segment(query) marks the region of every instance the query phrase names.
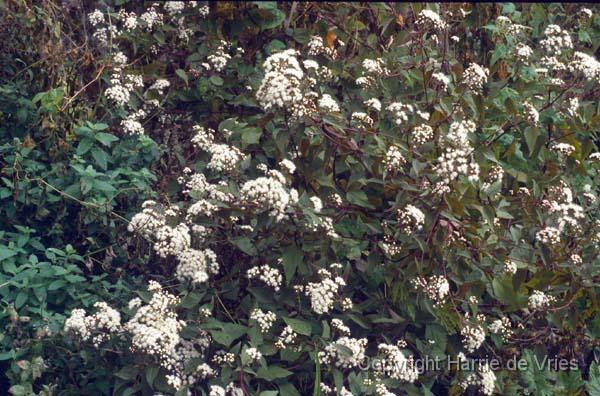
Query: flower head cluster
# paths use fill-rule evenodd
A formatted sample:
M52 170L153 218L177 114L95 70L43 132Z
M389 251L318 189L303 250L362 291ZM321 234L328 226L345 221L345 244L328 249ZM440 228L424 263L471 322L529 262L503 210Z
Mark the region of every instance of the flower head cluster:
M373 119L366 113L362 112L355 112L351 114L351 120L353 124L359 126L357 127L365 128L369 128L373 127L373 123L374 123Z
M126 118L121 121L121 127L123 128L123 132L128 135L140 135L144 134L144 128L140 120L146 116L146 112L142 109L131 113L126 116Z
M398 225L403 233L408 234L416 230L421 230L424 224L425 220L425 215L420 209L410 203L403 208L397 211L397 215Z
M438 73L433 73L431 77L432 82L436 85L443 91L447 91L450 81L449 77L444 74L440 72L436 72Z
M187 249L177 255L178 263L175 274L178 280L183 282L188 281L196 285L198 285L207 281L210 274L214 274L218 273L219 267L216 255L211 249L202 250L192 249Z
M93 315L86 316L84 309L75 309L71 312L71 316L65 320L64 331L73 335L82 341L86 341L91 338L92 342L95 347L99 347L101 343L108 339L110 335L118 332L121 328L121 317L119 312L109 306L104 302L98 302L93 305L96 311Z
M536 110L534 106L527 102L526 101L523 105L523 118L530 124L537 126L539 122L539 114L537 110Z
M459 122L455 122L451 124L448 134L440 142L444 151L438 158L435 169L441 179L441 182L446 186L461 175L466 175L470 182L475 182L479 180L479 165L475 162L471 161L470 158L473 148L467 136L475 131L476 125L472 121L466 120Z
M299 116L305 113L307 109L306 105L305 96L306 87L302 84L305 74L300 65L298 59L299 53L293 49L289 49L275 54L268 57L263 64L265 75L256 94L257 99L262 108L266 111L281 109L286 109L291 113Z
M536 240L545 245L555 246L560 244L561 238L561 233L559 229L554 227L548 226L538 231L535 236Z
M480 365L475 373L471 373L465 380L462 384L464 388L471 386L478 387L480 391L483 395L489 396L493 395L495 387L496 376L487 363L484 365Z
M336 113L340 112L340 108L337 102L328 94L323 94L320 100L319 101L318 105L321 110L327 113Z
M447 27L447 25L436 12L428 9L423 9L419 14L415 22L415 24L418 30L424 32L440 32L444 31Z
M386 109L393 114L395 123L399 126L406 122L410 113L413 113L414 109L412 105L408 104L404 104L399 102L392 102Z
M535 290L529 297L528 302L528 306L530 310L535 311L540 311L546 309L551 305L556 302L556 298L543 292L539 290Z
M497 319L491 323L488 327L488 329L491 333L498 334L502 337L503 340L507 340L512 336L513 332L510 319L507 317L502 317L501 319Z
M397 146L393 145L388 148L388 149L383 160L383 163L388 173L394 173L400 171L402 167L406 162L406 160Z
M331 272L325 269L321 269L317 272L322 280L319 282L312 282L307 285L305 289L305 293L311 300L311 306L314 312L320 315L321 314L327 313L331 310L341 288L346 285L344 279L338 276L334 277Z
M435 306L440 306L446 301L450 293L450 286L448 280L444 276L438 275L433 275L426 279L423 276L419 276L412 280L413 285L417 291L423 292L427 297L433 301Z
M214 143L214 130L210 129L206 129L200 126L194 126L195 136L191 139L192 143L201 149L210 153L211 157L210 161L207 165L207 168L214 170L216 172L221 172L230 173L236 169L239 163L245 159L245 155L236 147L225 144L218 144Z
M504 264L503 269L505 273L513 275L516 273L517 269L517 265L514 261L507 258L504 262Z
M367 343L367 338L357 339L345 336L344 336L337 339L336 341L329 344L323 350L318 353L320 362L326 365L333 365L337 367L345 369L358 367L366 357L365 350ZM345 347L351 351L350 355L337 346Z
M515 52L514 53L517 60L525 64L528 64L531 57L532 57L533 53L533 49L529 46L525 44L519 42L515 48Z
M213 53L207 57L207 61L210 69L215 71L220 72L224 70L227 64L231 60L231 56L226 51L230 45L227 41L221 40L219 44Z
M600 84L600 63L592 56L582 52L575 52L572 59L569 63L569 70L574 74L583 76L587 80L595 82Z
M418 378L419 373L412 356L408 358L403 353L398 345L386 344L378 344L378 350L379 354L382 358L381 362L374 369L390 378L397 380L411 383L415 382Z
M471 63L467 69L465 69L462 76L464 84L466 85L468 89L474 92L481 92L483 86L487 81L489 74L489 69L481 66L475 63Z
M138 351L156 357L162 366L171 371L175 367L177 352L177 347L180 341L179 331L184 327L184 322L177 319L177 316L173 308L178 302L178 298L169 293L165 292L159 284L154 281L150 281L148 290L152 292L152 297L149 303L138 308L134 316L126 323L124 327L131 336L131 350Z
M308 51L308 55L317 56L323 54L327 55L331 57L335 57L336 53L335 49L325 46L324 42L322 37L318 36L312 36L310 40L307 45Z
M434 133L432 127L426 124L422 124L415 127L412 132L412 141L417 147L433 139Z
M485 340L485 332L482 326L478 324L467 324L462 328L461 333L463 340L463 344L468 353L472 353L478 349L482 345Z
M250 319L257 322L262 333L268 333L273 325L277 318L276 313L269 311L264 311L258 308L256 308L251 312Z
M544 52L549 54L551 56L559 56L566 50L573 48L573 44L570 36L568 32L557 25L549 25L544 32L544 39L540 41L540 44L544 50Z
M272 215L275 216L276 221L283 220L287 207L297 202L297 192L294 190L288 190L285 186L285 178L280 172L271 170L268 176L255 179L245 182L241 188L240 196L243 201L257 205L259 210L269 210Z
M298 335L292 328L292 327L288 325L284 329L280 335L275 343L275 347L279 349L286 349L291 345L295 343Z
M283 280L281 273L278 268L274 268L266 264L261 266L257 266L252 268L247 271L247 275L249 279L259 279L267 285L271 287L276 291L279 291Z
M381 110L381 102L376 98L371 98L365 101L364 102L364 103L368 108L373 110L377 112L380 112Z

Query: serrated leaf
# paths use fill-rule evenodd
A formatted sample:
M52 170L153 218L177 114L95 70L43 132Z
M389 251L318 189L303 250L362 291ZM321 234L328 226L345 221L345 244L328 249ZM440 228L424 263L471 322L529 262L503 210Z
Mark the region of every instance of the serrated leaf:
M96 162L103 170L107 170L108 157L107 153L103 150L97 147L93 147L91 151L92 156Z
M114 142L119 140L119 138L118 137L108 133L103 132L99 132L94 135L95 139L104 145L108 147Z
M312 328L309 322L300 319L283 317L284 321L296 332L303 335L308 336L312 335L311 334L311 330Z
M282 367L278 366L271 366L267 367L261 367L257 372L257 378L266 379L264 380L271 381L281 378L285 378L293 374L291 371L287 370Z

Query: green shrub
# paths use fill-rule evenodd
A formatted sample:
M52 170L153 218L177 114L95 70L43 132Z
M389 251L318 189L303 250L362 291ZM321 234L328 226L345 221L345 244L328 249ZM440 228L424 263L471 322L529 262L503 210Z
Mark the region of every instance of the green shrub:
M0 209L3 233L0 259L5 335L1 342L12 394L118 394L267 395L518 394L597 394L600 390L597 338L600 333L598 295L600 224L597 195L600 155L596 150L600 64L596 59L600 22L594 6L538 4L230 3L169 2L145 5L120 1L85 10L75 4L62 16L50 2L42 7L13 2L6 12L25 27L58 26L46 39L67 61L64 68L45 68L43 78L12 65L0 85L2 109ZM22 49L27 38L11 35L12 53Z

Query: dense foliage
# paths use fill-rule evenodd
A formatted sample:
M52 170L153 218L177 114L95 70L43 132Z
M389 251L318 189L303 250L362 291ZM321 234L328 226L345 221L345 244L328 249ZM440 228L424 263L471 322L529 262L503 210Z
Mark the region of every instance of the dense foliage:
M2 0L0 58L0 369L5 373L3 393L18 395L356 395L507 394L561 395L600 394L599 337L600 154L596 143L600 126L600 62L595 58L600 46L600 19L596 5L416 3L139 2L122 0L95 2Z

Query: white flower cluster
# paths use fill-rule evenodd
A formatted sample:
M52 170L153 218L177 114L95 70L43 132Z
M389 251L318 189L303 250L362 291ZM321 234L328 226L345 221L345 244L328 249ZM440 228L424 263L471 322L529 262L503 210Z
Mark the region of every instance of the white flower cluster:
M388 235L384 235L383 240L381 243L382 250L383 250L385 254L389 256L393 256L398 254L402 251L402 247L391 235L387 234Z
M551 226L547 226L537 232L535 237L537 241L543 244L553 246L560 244L561 238L560 234L561 234L559 229Z
M564 234L566 231L581 232L581 225L585 219L585 213L583 207L572 202L560 203L553 201L551 206L549 212L555 219L558 226L558 230Z
M398 227L400 228L403 233L408 234L412 232L421 230L424 224L425 220L425 216L423 212L418 208L411 204L407 204L403 209L398 209L397 214Z
M362 112L355 112L351 114L351 120L353 124L359 126L357 127L366 128L372 128L374 123L373 119L366 113Z
M563 30L559 25L550 25L545 29L544 34L545 38L539 42L545 53L547 53L551 56L560 56L564 50L573 49L573 44L571 38L567 30Z
M345 336L350 336L351 332L349 327L344 324L342 320L335 318L331 320L331 327L336 330L341 334Z
M177 255L178 263L175 274L178 280L183 282L188 281L196 285L202 284L208 280L210 274L214 274L218 273L219 267L216 255L211 249L202 250L192 249L187 249Z
M308 54L312 56L317 56L323 54L327 55L331 57L335 57L336 53L335 49L325 46L324 43L323 38L319 36L312 36L310 40L307 45L308 50Z
M471 373L465 380L462 385L465 389L469 386L474 386L479 388L480 392L484 395L489 396L493 395L495 387L496 377L494 373L490 368L488 364L484 364L479 366L476 373Z
M170 82L168 80L164 79L158 79L147 89L150 90L154 90L158 92L161 96L164 92L164 90L170 86Z
M289 174L291 175L295 173L296 169L296 166L293 161L292 161L288 159L284 159L279 162L279 166L283 169Z
M285 109L293 113L303 114L305 110L303 104L305 95L303 91L302 82L304 78L304 72L300 66L298 59L299 53L295 50L290 49L274 54L268 57L263 64L265 74L263 79L256 94L257 99L262 108L266 111L274 110L278 108Z
M169 1L164 3L163 7L167 13L171 15L171 16L176 15L182 12L185 8L186 2L180 1Z
M476 93L481 92L483 86L487 81L489 74L489 69L481 66L475 63L471 63L468 68L463 71L462 78L464 83L468 89Z
M237 147L224 144L220 144L214 143L214 130L210 129L206 129L200 126L194 126L195 136L190 140L194 145L211 154L211 158L206 167L213 170L216 172L221 172L230 173L234 171L240 162L244 160L246 156Z
M533 49L529 46L525 44L519 42L515 48L515 56L518 61L528 65L529 61L529 60L533 54Z
M276 268L274 268L266 264L261 266L257 266L252 268L247 271L247 275L249 279L259 279L267 285L271 287L277 292L279 291L283 280L281 272Z
M461 333L463 340L463 344L468 353L472 353L478 349L482 345L485 340L485 332L482 326L475 324L467 324L462 328Z
M153 5L152 7L147 10L142 14L140 16L146 30L151 31L157 26L163 25L164 21L163 14L159 13Z
M520 34L524 32L528 27L518 24L513 23L508 17L504 16L498 16L496 19L496 24L498 27L500 32L504 33L510 36L515 37Z
M539 122L539 114L537 110L536 110L534 106L527 102L523 102L523 117L525 121L532 125L537 126Z
M435 169L441 179L441 183L446 186L461 175L466 175L470 182L475 182L479 180L479 165L475 162L471 161L470 158L473 148L467 135L474 132L476 128L475 123L469 120L465 120L460 122L453 122L450 126L448 134L442 138L440 144L444 150L440 157L438 157Z
M95 27L96 25L104 23L104 15L100 10L96 9L94 11L88 14L88 21L89 21L91 25Z
M383 343L378 345L378 350L379 354L382 358L381 364L378 364L375 368L376 370L390 378L397 380L411 383L415 382L418 378L419 373L412 356L408 358L403 353L398 345L386 344Z
M327 345L324 349L318 353L319 360L322 364L335 366L343 369L359 367L366 357L365 350L367 343L367 338L357 339L345 336L344 336L337 339L333 342ZM337 346L341 346L349 349L352 353L348 354Z
M514 261L507 258L506 260L505 258L503 269L505 273L513 275L516 273L517 269L517 265Z
M557 152L561 155L565 157L569 156L575 152L575 147L572 145L568 143L556 143L551 146L552 150Z
M530 310L535 311L539 311L547 309L550 305L556 303L556 298L543 292L538 290L534 290L534 292L529 297L528 302L528 306Z
M415 22L415 24L418 30L424 32L440 32L444 31L447 27L446 22L442 20L440 16L435 12L431 10L423 9L419 14Z
M91 338L92 342L95 347L99 347L101 343L107 340L111 334L117 333L121 328L121 320L120 313L103 302L98 302L93 305L97 312L87 317L84 309L75 309L71 312L71 316L67 318L64 324L64 328L65 332L70 333L82 341L87 341Z
M491 186L493 184L497 182L502 180L504 176L504 170L502 166L498 165L493 165L495 166L492 166L487 175L486 180L482 185L482 190L484 191L488 190Z
M284 176L279 171L271 170L266 177L260 177L246 182L241 186L240 196L243 201L257 205L259 210L269 210L271 215L275 216L276 221L281 221L284 217L288 207L296 203L298 198L297 191L293 189L288 191L285 185L286 181Z
M444 74L440 72L436 72L438 73L433 73L431 77L432 82L436 85L443 91L447 91L450 81L449 77Z
M320 100L319 101L318 105L321 110L327 113L336 113L340 112L340 108L337 102L328 94L323 94Z
M123 326L131 336L131 349L156 357L162 366L168 370L172 370L176 367L177 347L180 341L179 333L185 323L178 319L173 307L179 302L178 298L162 289L161 285L154 281L150 281L148 289L152 293L152 297L148 304L139 307L133 317Z
M402 167L406 162L406 160L400 150L398 146L392 145L388 149L383 160L383 163L388 173L394 173L400 171Z
M371 98L363 102L368 108L373 110L377 112L380 112L381 110L381 105L382 107L380 100L376 98Z
M207 56L207 61L209 66L209 70L213 70L217 72L220 72L224 70L227 64L231 60L231 56L226 51L230 46L230 44L222 39L212 55Z
M339 276L333 277L332 273L325 269L319 269L318 274L321 279L321 282L311 282L306 286L305 291L306 295L311 299L311 306L313 311L319 315L327 313L331 310L341 288L346 285L344 279Z
M574 74L583 76L586 79L593 82L600 83L600 62L590 55L586 54L582 52L575 52L572 59L569 63L569 70Z
M404 104L399 102L394 102L389 105L386 109L393 114L396 125L400 126L408 120L408 116L407 112L409 113L413 113L414 109L412 105L408 104Z
M279 349L285 349L289 347L294 344L297 338L297 334L288 324L284 329L280 335L275 343L275 347Z
M126 116L126 118L121 121L121 126L125 134L132 135L143 135L145 130L143 126L139 120L145 117L147 112L141 109L131 113Z
M450 294L450 286L448 280L444 276L438 275L433 275L426 279L421 276L419 276L412 280L413 285L416 290L422 292L430 299L434 302L434 306L439 306L444 304Z
M356 79L356 84L364 88L372 87L375 83L375 77L379 77L388 75L389 71L384 65L383 59L379 58L375 59L365 59L362 63L362 75Z
M173 358L173 364L171 369L171 374L166 375L167 382L178 391L184 386L192 386L197 382L212 377L216 376L217 372L206 363L197 364L192 370L191 361L204 358L205 352L210 345L210 337L207 333L203 332L193 341L181 339L175 350L175 354ZM198 351L197 347L201 348Z
M251 312L250 319L257 322L262 333L268 333L273 325L277 318L276 313L269 311L263 311L258 308L256 308Z
M569 256L569 263L573 265L581 265L583 262L582 258L580 255L576 254L573 254Z
M371 75L379 75L379 76L388 74L388 70L385 68L383 58L378 58L376 59L364 59L362 63L362 67L364 70L364 74Z
M513 332L510 319L507 317L502 317L501 319L497 319L488 326L488 329L491 333L498 334L502 337L502 339L506 341L512 336Z
M425 143L433 139L434 133L433 128L426 124L422 124L415 127L412 132L412 142L417 146L423 145Z
M158 255L164 258L171 255L176 255L189 248L191 240L189 227L182 223L174 227L167 224L167 216L176 214L175 208L170 208L166 210L160 205L153 201L145 201L142 205L143 211L134 215L128 227L129 232L138 232L154 241L153 248Z
M579 99L575 97L569 99L569 104L567 108L567 114L572 117L576 117L577 116L577 112L580 106Z
M247 348L245 352L249 359L251 363L259 362L262 357L262 354L257 348L251 347L253 348Z

